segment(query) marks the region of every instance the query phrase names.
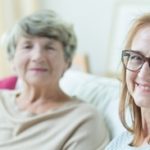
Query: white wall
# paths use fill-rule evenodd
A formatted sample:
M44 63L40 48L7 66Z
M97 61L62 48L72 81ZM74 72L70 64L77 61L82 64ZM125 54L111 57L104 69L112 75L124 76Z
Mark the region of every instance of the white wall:
M64 18L68 20L74 24L75 30L77 34L78 40L78 47L77 51L87 54L89 59L90 67L91 72L97 74L103 74L107 72L108 70L107 66L108 66L109 55L108 48L108 43L112 21L113 10L114 6L114 0L65 0L41 0L41 7L55 10L56 11Z

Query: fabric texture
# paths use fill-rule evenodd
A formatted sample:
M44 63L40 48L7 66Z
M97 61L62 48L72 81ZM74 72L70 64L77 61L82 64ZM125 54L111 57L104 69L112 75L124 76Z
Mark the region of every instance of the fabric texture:
M130 134L132 133L130 133L126 131L126 132L123 133L112 141L105 149L106 150L150 150L150 145L148 144L143 145L139 147L133 147L128 145L131 143L133 136Z
M11 77L7 77L3 79L0 79L0 89L15 89L17 80L17 77L15 76L9 76Z
M0 150L35 150L33 149L40 150L104 150L105 146L109 143L109 137L108 132L103 121L103 119L95 109L90 105L82 101L75 98L69 102L68 102L61 107L56 109L51 109L45 113L38 115L33 114L26 112L21 111L16 105L15 100L17 92L13 91L0 91L0 123L1 121L0 128Z

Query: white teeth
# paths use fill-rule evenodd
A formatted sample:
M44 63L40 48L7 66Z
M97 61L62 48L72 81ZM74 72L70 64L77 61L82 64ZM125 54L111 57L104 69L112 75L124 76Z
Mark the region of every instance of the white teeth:
M139 87L145 90L150 90L150 86L145 86L139 85Z
M150 87L146 87L148 86L144 87L145 90L150 90Z

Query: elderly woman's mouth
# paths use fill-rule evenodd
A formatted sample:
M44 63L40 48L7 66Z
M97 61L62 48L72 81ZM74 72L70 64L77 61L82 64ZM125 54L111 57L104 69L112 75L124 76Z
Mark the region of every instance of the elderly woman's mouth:
M37 72L46 72L48 70L44 68L31 68L30 71Z

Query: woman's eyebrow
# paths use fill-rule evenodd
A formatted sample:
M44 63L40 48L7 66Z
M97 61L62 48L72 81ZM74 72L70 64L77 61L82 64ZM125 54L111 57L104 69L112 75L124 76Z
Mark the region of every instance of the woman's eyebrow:
M137 53L141 55L146 57L144 53L143 54L143 50L132 50L132 51Z

